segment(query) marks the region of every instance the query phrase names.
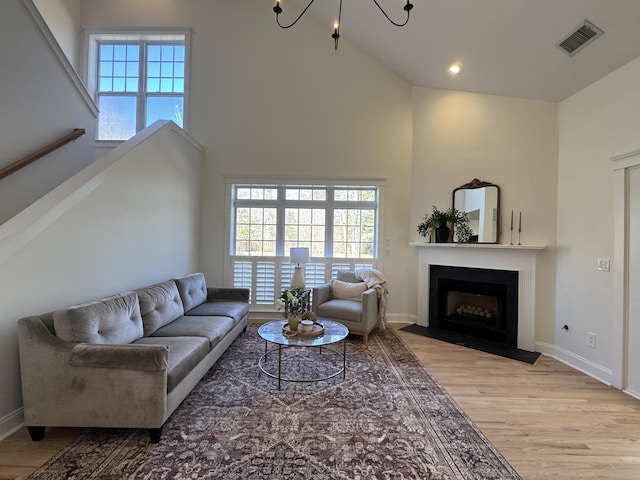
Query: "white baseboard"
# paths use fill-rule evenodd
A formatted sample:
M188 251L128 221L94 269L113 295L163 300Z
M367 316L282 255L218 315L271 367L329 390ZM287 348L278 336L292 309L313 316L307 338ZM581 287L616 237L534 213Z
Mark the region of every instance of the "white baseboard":
M601 382L611 387L613 378L613 371L562 348L554 345L541 342L536 342L536 351L537 351L553 358Z
M24 423L23 408L22 407L17 410L11 413L0 419L0 441L6 438L18 430L23 427Z
M387 313L386 316L387 323L416 323L417 319L417 315L405 314L395 314Z
M624 389L623 392L631 396L636 399L640 400L640 393L634 390L628 389Z

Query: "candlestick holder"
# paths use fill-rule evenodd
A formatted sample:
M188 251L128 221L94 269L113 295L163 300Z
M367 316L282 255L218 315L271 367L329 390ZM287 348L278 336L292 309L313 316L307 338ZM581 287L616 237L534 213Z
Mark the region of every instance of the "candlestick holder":
M510 244L508 245L513 245L513 209L511 212L510 229Z
M521 242L521 236L522 218L522 212L519 212L518 231L518 245L521 245L520 240Z

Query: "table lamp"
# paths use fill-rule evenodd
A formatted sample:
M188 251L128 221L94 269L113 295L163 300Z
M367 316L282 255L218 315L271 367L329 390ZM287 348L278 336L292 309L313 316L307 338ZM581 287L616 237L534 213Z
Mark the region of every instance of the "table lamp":
M294 247L290 249L290 263L294 263L297 264L294 269L293 275L291 279L291 285L290 285L292 289L304 289L305 285L304 278L300 264L305 264L309 262L309 248L305 247Z

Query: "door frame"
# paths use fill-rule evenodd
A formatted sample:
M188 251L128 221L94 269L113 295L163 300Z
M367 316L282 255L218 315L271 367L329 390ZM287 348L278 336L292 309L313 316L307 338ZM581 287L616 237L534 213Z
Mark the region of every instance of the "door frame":
M629 170L640 165L640 148L628 152L611 157L613 169L614 217L614 252L612 266L614 276L612 338L612 363L613 367L612 380L612 385L639 399L640 392L627 391L627 373L629 309L628 294L629 258Z

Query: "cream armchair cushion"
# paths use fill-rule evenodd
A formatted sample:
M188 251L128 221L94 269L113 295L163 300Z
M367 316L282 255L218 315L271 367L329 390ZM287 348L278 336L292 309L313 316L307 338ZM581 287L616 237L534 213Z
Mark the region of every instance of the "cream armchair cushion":
M360 301L362 300L361 295L368 289L365 283L360 281L356 282L346 282L336 279L332 279L330 283L331 287L331 292L332 298L337 299Z

